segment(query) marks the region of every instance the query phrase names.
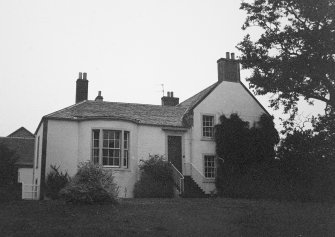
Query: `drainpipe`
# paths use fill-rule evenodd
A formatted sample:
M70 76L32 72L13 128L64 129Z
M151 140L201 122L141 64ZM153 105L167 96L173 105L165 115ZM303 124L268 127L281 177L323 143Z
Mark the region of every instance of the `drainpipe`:
M191 165L193 162L193 151L192 153L193 149L193 145L192 147L193 143L193 128L191 128L190 131L190 161L189 161ZM189 169L189 173L188 176L189 174L192 178L192 172L190 164L188 168Z

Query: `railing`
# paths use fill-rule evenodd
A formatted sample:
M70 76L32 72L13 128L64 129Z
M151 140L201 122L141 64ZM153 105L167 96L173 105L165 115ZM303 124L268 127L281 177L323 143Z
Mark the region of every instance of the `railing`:
M177 188L179 192L179 194L182 194L184 191L184 177L174 165L170 162L169 162L171 165L172 169L173 179L174 183Z
M39 197L40 190L40 186L39 185L27 184L22 184L22 199L37 200Z

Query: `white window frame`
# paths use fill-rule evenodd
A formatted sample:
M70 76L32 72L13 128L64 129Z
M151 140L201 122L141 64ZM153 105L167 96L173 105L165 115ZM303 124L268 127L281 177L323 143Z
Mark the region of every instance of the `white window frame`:
M214 114L201 114L201 135L202 139L209 140L213 140L214 138L214 128L216 119ZM211 127L212 129L212 136L205 136L204 131L205 126L204 125L204 118L205 116L210 117L214 118L213 119L213 123ZM210 128L210 126L206 126L206 128Z
M94 163L95 162L94 157L94 149L99 152L98 153L98 161L100 165L103 165L103 167L109 168L128 169L129 169L130 147L130 131L122 129L108 128L92 128L91 133L91 159ZM120 132L119 148L118 147L112 148L104 148L103 145L104 139L103 134L108 131L111 131ZM106 149L111 150L115 150L120 149L119 156L119 165L104 165L103 163L103 150ZM99 131L98 146L98 147L94 146L94 140L98 140L94 138L94 131ZM125 140L125 135L127 133L128 140L129 141ZM125 142L127 142L127 147L125 150ZM110 159L116 159L114 158L107 158ZM126 163L125 161L126 158Z
M216 170L217 166L216 161L216 156L213 154L203 154L203 173L205 178L210 180L214 180L216 176ZM213 166L207 166L206 157L213 157L214 161L213 159ZM207 172L206 173L206 168L209 169L207 168L212 168L213 170L213 172L208 172L211 173L213 174L209 177L206 176Z

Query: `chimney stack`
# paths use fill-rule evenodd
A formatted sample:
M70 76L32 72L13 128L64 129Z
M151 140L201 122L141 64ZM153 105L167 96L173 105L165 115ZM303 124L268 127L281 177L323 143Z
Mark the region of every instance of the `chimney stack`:
M103 97L101 95L101 90L100 92L99 90L98 95L95 99L95 101L103 102L101 101L103 101Z
M235 59L235 54L233 53L226 52L226 58L219 58L221 59L217 60L218 70L218 81L220 82L224 81L235 82L240 82L240 68L238 60Z
M179 104L179 98L175 97L174 98L173 92L167 92L167 96L164 96L161 98L162 106L175 106Z
M79 77L76 82L76 98L75 103L79 103L80 102L88 99L88 86L87 73L85 72L83 73L79 72Z

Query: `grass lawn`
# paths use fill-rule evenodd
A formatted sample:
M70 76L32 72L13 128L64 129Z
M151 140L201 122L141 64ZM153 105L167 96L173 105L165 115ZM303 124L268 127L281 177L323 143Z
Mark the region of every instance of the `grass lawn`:
M135 199L121 200L120 205L115 207L110 205L77 205L65 204L60 201L16 201L0 203L0 236L58 236L62 237L69 236L335 236L335 207L331 204L284 202L257 200L237 200L216 198L218 199Z

